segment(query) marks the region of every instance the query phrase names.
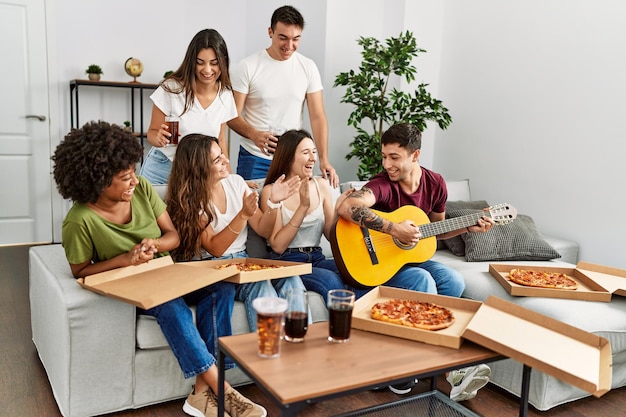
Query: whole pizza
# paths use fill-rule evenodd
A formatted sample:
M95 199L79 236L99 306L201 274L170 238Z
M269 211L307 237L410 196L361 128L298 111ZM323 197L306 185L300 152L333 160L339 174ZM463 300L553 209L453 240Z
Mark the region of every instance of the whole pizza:
M578 286L577 282L567 275L561 273L522 269L511 269L508 276L511 281L518 284L526 286L544 288L561 289L576 290Z
M445 307L431 303L412 300L391 299L374 304L371 309L371 315L372 319L426 330L438 330L446 328L453 324L455 320L453 312Z
M239 272L245 272L263 270L280 268L280 265L270 264L260 264L249 262L231 262L216 266L216 269L223 269L227 268L231 266L236 266Z

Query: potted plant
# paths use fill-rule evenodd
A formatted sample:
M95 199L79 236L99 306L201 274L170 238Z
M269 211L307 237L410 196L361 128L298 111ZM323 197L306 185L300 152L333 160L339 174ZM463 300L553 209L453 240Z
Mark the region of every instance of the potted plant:
M95 64L90 64L92 65L89 65L85 72L89 75L88 76L89 80L95 81L99 81L101 77L102 71L101 67Z
M131 122L127 120L123 122L124 126L123 130L127 132L132 132L131 126Z
M415 81L417 70L412 61L418 54L426 51L418 47L415 38L409 30L396 37L391 37L382 42L372 37L360 37L358 44L363 47L362 59L359 69L340 73L335 78L334 87L346 86L346 91L340 102L352 104L355 106L348 119L348 125L355 127L358 133L351 144L352 150L346 155L346 159L358 158L360 162L357 174L359 180L366 180L381 171L380 139L385 130L391 125L401 122L412 123L422 131L426 130L426 121L435 121L441 129L446 129L451 122L451 117L445 107L426 90L427 84L422 83L411 93L388 87L392 75L403 78L408 83ZM362 121L367 121L367 131L362 125Z

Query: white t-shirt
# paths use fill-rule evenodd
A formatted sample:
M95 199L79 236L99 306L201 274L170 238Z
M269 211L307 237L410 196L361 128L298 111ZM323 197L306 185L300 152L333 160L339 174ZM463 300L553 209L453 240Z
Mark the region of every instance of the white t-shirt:
M232 91L221 88L218 95L205 110L196 98L191 108L183 114L185 106L185 96L184 92L177 94L168 93L160 85L150 97L156 107L158 107L166 116L171 115L175 115L180 116L179 128L180 138L188 134L195 133L202 134L218 138L221 129L221 125L237 117L237 112ZM177 147L162 147L158 149L172 161Z
M247 95L242 115L249 124L256 129L265 131L270 130L270 126L283 128L285 130L302 128L303 120L303 111L306 94L317 92L323 89L321 78L316 64L310 59L296 52L287 60L281 61L273 59L265 49L242 60L231 73L231 79L234 91ZM250 140L242 137L241 145L253 155L268 159L272 159L261 152L259 148Z
M216 234L220 232L227 227L234 218L241 210L243 206L243 196L251 192L243 178L236 174L231 174L220 181L225 192L226 198L226 209L225 213L219 212L216 206L213 207L216 213L216 215L211 224ZM247 223L246 225L223 255L228 255L240 252L246 249L246 245L248 229Z

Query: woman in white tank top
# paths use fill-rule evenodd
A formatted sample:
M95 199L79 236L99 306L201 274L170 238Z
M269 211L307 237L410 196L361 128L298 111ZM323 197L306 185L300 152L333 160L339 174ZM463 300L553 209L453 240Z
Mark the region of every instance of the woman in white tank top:
M328 291L332 289L345 288L334 260L325 257L320 246L321 235L329 236L334 216L334 202L332 201L330 185L327 181L313 176L314 167L317 161L317 152L314 141L309 133L303 130L290 130L281 136L266 178L266 185L262 190L260 202L262 211L279 208L273 230L268 240L271 247L270 258L291 261L312 263L312 273L300 276L307 289L318 293L326 299ZM287 179L297 176L302 180L300 190L278 204L274 204L269 199L273 184L283 174Z

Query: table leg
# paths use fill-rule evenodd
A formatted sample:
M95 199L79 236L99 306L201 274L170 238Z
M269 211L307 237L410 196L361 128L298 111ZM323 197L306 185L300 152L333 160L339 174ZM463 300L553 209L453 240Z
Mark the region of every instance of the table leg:
M529 392L530 380L531 372L532 368L524 364L523 367L523 373L520 400L519 417L526 417L528 414L528 408Z
M223 351L218 348L218 390L217 394L218 398L218 416L224 416L225 412L225 390L224 386L225 382L225 356Z

